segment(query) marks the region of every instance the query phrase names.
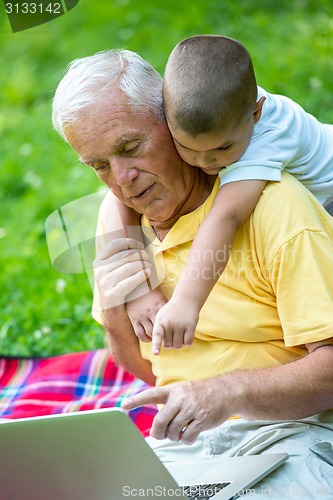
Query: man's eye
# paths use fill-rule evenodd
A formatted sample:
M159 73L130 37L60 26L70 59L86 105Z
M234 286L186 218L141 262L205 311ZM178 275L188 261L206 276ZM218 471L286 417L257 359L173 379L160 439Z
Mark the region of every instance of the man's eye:
M105 162L107 163L95 163L93 166L93 167L96 172L105 170L109 165L109 163Z
M132 143L128 143L124 148L124 152L128 154L132 154L136 152L139 148L140 142L134 142Z

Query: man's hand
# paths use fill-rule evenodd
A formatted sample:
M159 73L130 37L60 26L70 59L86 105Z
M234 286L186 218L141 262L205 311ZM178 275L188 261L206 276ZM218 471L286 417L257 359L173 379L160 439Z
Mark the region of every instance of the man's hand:
M96 283L99 291L102 309L105 310L125 303L127 295L137 288L136 287L145 282L150 274L152 266L148 255L143 249L144 247L142 243L130 238L118 238L105 244L102 249L98 254L94 262L94 271Z
M167 304L163 306L157 314L154 325L152 337L152 349L154 354L159 355L162 343L166 349L174 348L179 349L183 346L189 347L192 343L194 338L195 330L199 317L199 312L193 301L180 297L172 297Z
M153 330L156 314L167 301L165 297L157 290L152 290L144 295L127 303L126 308L127 312L135 333L140 340L144 342L151 342Z
M173 441L177 441L181 440L184 444L192 445L202 431L216 427L231 416L231 412L230 408L219 395L222 383L217 378L203 381L193 382L183 382L163 387L149 389L127 399L122 402L122 408L126 410L130 410L142 405L155 404L162 404L164 405L155 418L150 432L151 436L157 439L161 439L168 438Z

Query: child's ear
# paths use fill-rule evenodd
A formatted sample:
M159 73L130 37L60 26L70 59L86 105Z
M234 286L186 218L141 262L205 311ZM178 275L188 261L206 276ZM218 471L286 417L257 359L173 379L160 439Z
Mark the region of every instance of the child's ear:
M255 108L253 114L253 119L255 124L259 121L260 117L261 117L263 104L266 98L263 95L256 103Z

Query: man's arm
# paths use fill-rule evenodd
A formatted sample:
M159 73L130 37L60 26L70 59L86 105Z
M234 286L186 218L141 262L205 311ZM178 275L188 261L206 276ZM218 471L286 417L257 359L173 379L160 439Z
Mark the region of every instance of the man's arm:
M143 249L143 244L133 239L127 238L118 238L104 243L97 253L94 263L94 271L96 286L95 294L98 294L98 301L95 296L94 304L98 303L99 314L97 319L102 323L106 330L110 345L112 354L116 362L139 378L153 385L156 380L152 373L150 363L142 358L139 347L139 343L126 312L125 302L128 295L140 285L145 283L150 273L151 265L149 257Z
M201 431L216 427L235 414L246 419L275 420L291 420L304 418L333 408L333 338L307 345L309 354L302 358L287 364L272 368L255 370L239 371L197 382L184 382L160 388L150 389L124 401L122 407L127 410L146 404L165 404L154 420L151 435L158 439L168 438L175 441L181 440L186 444L193 444Z
M102 312L102 319L104 328L105 328L112 355L117 364L121 365L128 371L147 383L151 385L155 385L155 377L152 372L151 367L151 363L143 359L140 352L138 339L135 334L132 326L127 314L124 306L119 306Z
M235 393L237 398L234 406L239 406L242 416L249 419L262 419L266 420L275 419L291 420L304 418L333 408L333 337L324 341L307 344L309 354L300 359L278 367L250 372L248 378L245 372L238 372L231 375L229 388L230 394Z

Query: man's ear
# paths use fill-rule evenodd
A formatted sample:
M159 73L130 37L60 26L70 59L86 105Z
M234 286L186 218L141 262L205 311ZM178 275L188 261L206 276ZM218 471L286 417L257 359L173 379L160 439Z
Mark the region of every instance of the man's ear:
M262 110L263 104L266 98L263 95L256 103L255 108L253 114L253 119L255 124L259 121L262 113Z

